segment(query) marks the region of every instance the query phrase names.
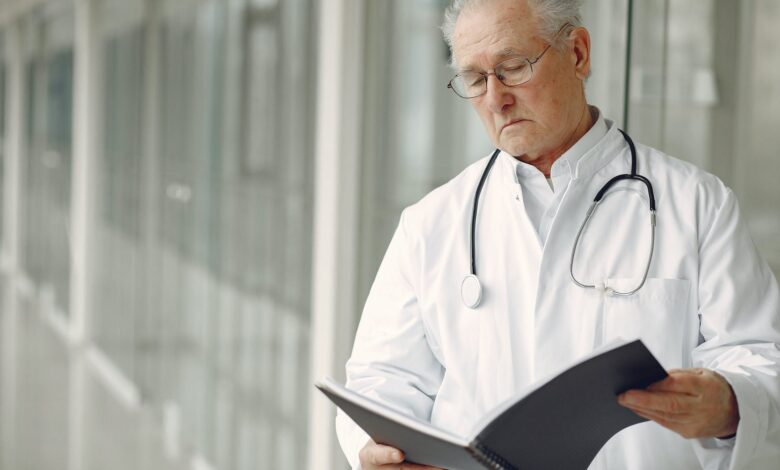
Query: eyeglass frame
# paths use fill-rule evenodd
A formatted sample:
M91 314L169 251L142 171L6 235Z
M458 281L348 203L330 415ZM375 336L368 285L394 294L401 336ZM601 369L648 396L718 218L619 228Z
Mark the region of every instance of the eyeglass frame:
M568 27L573 25L567 21L559 30L541 53L532 60L526 57L519 56L510 58L503 61L494 66L492 72L473 72L481 75L484 83L484 91L478 95L470 96L463 96L458 93L452 83L461 76L463 72L457 74L448 82L447 87L453 91L458 97L465 99L470 99L485 95L488 91L487 83L489 75L495 75L498 80L505 86L510 87L514 87L522 85L531 81L534 75L534 71L533 66L539 61L558 39L558 36ZM518 59L524 59L530 68L531 72L526 80L512 85L505 83L498 70L503 64Z

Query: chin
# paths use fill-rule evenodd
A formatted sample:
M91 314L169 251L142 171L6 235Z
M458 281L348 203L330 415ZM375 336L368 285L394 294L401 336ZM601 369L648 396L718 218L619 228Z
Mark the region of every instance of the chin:
M521 156L533 150L538 142L536 139L526 133L514 132L507 132L505 135L499 136L500 148L506 152L511 154L514 156Z
M529 146L521 144L516 142L510 143L505 143L500 146L501 149L510 154L514 156L521 156L529 152Z

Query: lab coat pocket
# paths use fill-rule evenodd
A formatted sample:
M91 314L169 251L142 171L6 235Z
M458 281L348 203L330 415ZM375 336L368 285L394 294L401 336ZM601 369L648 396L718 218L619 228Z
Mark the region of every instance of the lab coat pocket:
M609 341L618 337L627 339L640 338L666 369L682 367L686 354L684 350L685 329L690 288L690 281L682 279L662 279L648 278L642 288L635 294L628 296L606 295L604 302L604 340ZM638 285L641 279L608 279L605 284L618 291L630 291Z

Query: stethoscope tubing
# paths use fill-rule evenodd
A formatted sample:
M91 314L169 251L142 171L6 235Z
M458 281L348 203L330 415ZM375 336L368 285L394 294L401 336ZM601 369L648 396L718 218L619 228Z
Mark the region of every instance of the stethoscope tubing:
M470 238L471 262L471 275L477 276L476 267L476 226L478 207L478 203L482 189L491 170L501 150L496 149L489 160L478 184L475 194L473 205Z
M637 287L627 292L617 291L608 287L604 289L607 294L619 296L629 296L634 294L642 288L646 282L654 252L656 220L656 208L654 192L651 182L645 177L637 173L637 161L635 143L623 130L618 129L629 146L631 157L631 173L614 176L598 191L577 233L572 249L570 261L570 277L577 286L588 289L599 289L595 284L586 284L578 280L574 274L574 263L577 247L585 229L606 193L615 183L625 180L631 180L640 181L647 188L650 213L650 230L651 240L649 253L641 281ZM478 307L482 299L482 286L477 276L476 263L476 229L479 199L488 176L501 150L496 149L490 158L482 174L476 190L473 203L470 233L470 274L465 277L461 285L461 294L463 302L468 307L474 309Z

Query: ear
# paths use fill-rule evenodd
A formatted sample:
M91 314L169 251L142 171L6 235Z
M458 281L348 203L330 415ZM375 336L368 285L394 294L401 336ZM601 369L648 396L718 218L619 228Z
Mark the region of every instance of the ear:
M569 35L569 40L572 41L572 59L575 70L575 74L577 78L584 81L588 77L590 70L590 38L588 30L583 27L577 27L572 30Z

